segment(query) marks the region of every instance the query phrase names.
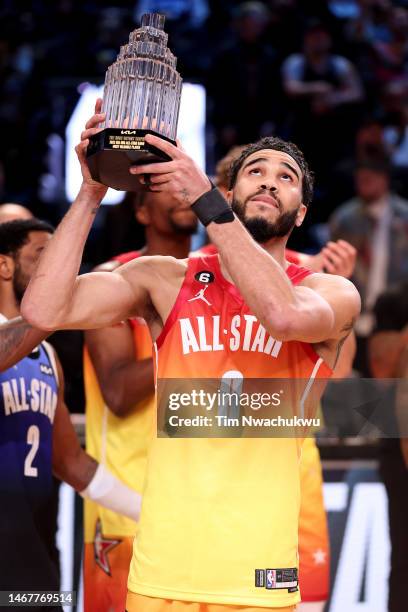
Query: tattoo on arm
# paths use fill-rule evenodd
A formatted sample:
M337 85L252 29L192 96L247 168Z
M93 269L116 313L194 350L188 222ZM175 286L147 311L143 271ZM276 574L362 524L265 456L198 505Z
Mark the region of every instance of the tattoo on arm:
M190 198L188 190L185 188L184 187L181 191L181 193L183 201L189 204L190 204Z
M0 357L3 358L10 355L10 351L15 351L19 349L27 333L31 327L28 323L23 321L14 327L10 327L0 330Z
M353 329L355 319L354 318L346 324L342 329L341 332L346 332L344 336L340 339L338 344L337 346L336 355L333 367L333 371L334 370L337 364L340 354L343 345L347 338L350 334Z
M343 345L345 341L348 336L348 333L346 336L341 339L340 340L337 346L336 355L333 367L332 369L334 370L335 369L338 362L341 350Z
M353 318L340 330L343 332L347 332L347 334L344 339L347 337L352 330L354 326L355 320L355 318Z
M0 371L10 367L27 355L43 340L50 334L47 332L36 330L21 317L18 317L0 325Z

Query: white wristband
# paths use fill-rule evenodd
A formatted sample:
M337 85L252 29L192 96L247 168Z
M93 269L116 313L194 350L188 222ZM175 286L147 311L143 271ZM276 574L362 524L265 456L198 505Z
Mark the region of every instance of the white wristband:
M117 478L103 465L99 464L95 473L87 488L78 493L84 498L89 499L113 511L126 516L136 521L139 520L141 504L141 495L126 485Z

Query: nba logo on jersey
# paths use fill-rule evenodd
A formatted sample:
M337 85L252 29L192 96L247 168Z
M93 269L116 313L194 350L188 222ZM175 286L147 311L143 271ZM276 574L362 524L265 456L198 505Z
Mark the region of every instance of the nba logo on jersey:
M40 364L40 371L44 374L49 376L53 376L54 374L53 369L49 366L45 364Z
M256 569L255 572L255 586L258 587L265 587L265 570L263 569Z
M269 589L274 589L276 586L276 570L271 569L267 569L266 572L266 588Z

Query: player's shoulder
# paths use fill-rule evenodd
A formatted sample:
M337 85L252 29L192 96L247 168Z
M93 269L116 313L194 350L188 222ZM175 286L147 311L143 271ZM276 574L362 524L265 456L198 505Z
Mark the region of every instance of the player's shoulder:
M314 273L305 277L298 285L310 288L331 301L331 297L335 302L347 302L355 313L358 314L361 308L361 297L355 285L348 279L342 276L338 275L323 273Z
M139 274L142 271L158 274L177 273L185 272L188 265L188 259L178 259L169 255L145 255L140 257L120 266L121 267L114 271L119 274L126 273L131 273L136 270Z
M181 277L185 275L188 265L188 259L180 259L170 256L155 255L153 256L143 256L122 265L114 271L114 273L124 275L130 280L141 276L141 275L155 279L162 277L168 279Z
M312 272L312 273L304 277L300 283L301 285L308 286L312 288L317 287L337 287L340 289L349 290L353 291L353 290L357 291L355 285L348 279L343 276L334 274L330 274L321 272Z
M122 265L119 260L109 260L109 261L101 263L94 267L92 271L95 272L112 272L116 269Z

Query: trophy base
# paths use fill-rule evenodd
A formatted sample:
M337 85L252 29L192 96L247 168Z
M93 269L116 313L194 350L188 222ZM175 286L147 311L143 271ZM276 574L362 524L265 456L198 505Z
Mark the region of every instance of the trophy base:
M129 173L130 165L169 161L170 159L165 153L145 142L145 134L153 134L175 145L174 141L152 130L115 128L107 128L90 137L86 155L89 169L94 180L114 189L133 192L143 191L144 187L136 176Z

